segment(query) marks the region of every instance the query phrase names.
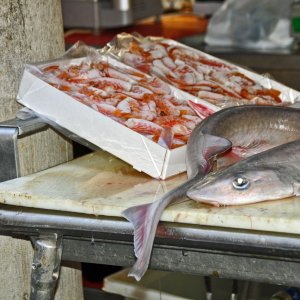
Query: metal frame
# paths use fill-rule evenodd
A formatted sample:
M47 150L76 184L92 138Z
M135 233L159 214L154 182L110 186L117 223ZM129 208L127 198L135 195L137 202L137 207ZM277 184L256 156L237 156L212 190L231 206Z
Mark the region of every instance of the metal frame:
M278 234L255 231L218 228L206 226L197 226L162 222L158 227L150 264L150 268L227 278L235 278L260 282L300 286L300 240L299 235ZM61 259L68 261L74 261L126 266L132 265L135 259L133 249L133 234L131 224L120 218L106 217L27 208L5 205L0 205L0 231L2 235L30 237L33 242L35 250L32 267L30 300L36 299L49 300L53 299L59 272ZM16 138L20 135L45 128L45 124L38 118L29 119L16 126L14 122L0 123L0 144L11 143L14 147L4 146L0 158L5 161L4 156L13 156L18 154ZM18 170L17 160L14 156L15 169ZM14 149L13 153L6 153L7 149Z
M227 278L237 278L243 280L250 280L258 282L281 284L293 286L300 286L300 240L298 235L275 234L256 231L241 230L217 228L205 226L190 226L181 224L162 222L158 228L151 260L150 268ZM0 221L3 234L21 236L30 236L35 243L42 237L56 234L62 238L62 259L68 261L76 261L123 266L131 266L135 260L132 243L133 237L130 223L120 218L98 217L83 214L61 213L54 211L47 211L4 205L0 205Z

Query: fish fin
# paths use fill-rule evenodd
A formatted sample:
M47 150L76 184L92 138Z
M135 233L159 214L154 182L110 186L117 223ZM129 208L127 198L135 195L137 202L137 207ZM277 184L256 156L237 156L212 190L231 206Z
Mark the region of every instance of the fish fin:
M122 214L126 219L132 223L134 230L134 250L137 260L128 275L134 277L138 281L142 278L148 267L149 263L154 239L158 222L159 222L160 214L156 214L157 206L157 202L147 204L131 207L123 211Z
M294 195L299 196L300 194L300 182L295 182L294 181L293 186Z
M128 276L134 277L138 282L147 270L150 260L154 240L158 223L164 210L169 204L174 202L186 195L187 190L197 182L202 176L199 174L191 179L184 182L175 188L169 191L159 199L152 203L135 206L128 208L121 213L126 219L132 223L134 231L134 250L137 260L129 272Z
M208 160L216 155L223 153L230 149L232 147L232 143L228 139L221 137L208 134L203 134L203 138L207 139L205 141L206 144L204 150L205 148L204 154L203 152L204 158Z
M188 178L192 178L194 176L199 173L203 173L203 176L209 173L212 167L210 161L213 157L217 155L225 152L232 147L232 143L228 139L221 137L204 133L200 134L197 141L190 139L188 146L188 154L186 157L186 161ZM200 148L200 153L196 151ZM190 144L195 143L193 146Z

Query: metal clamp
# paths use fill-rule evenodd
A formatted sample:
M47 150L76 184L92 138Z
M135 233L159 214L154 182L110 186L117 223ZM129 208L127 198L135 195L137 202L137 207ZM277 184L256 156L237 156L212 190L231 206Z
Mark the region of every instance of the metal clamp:
M48 126L39 118L31 115L26 118L22 120L17 118L0 123L0 164L1 168L0 177L0 182L18 177L20 176L19 160L18 149L18 143L17 141L18 137L24 136L44 129Z

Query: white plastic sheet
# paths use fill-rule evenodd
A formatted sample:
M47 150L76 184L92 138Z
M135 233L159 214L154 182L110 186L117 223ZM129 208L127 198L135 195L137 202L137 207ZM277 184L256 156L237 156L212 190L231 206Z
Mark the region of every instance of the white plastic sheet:
M208 30L205 39L206 43L213 46L233 46L243 48L261 49L282 48L287 48L292 44L293 39L290 35L290 0L227 0L212 17L209 23Z

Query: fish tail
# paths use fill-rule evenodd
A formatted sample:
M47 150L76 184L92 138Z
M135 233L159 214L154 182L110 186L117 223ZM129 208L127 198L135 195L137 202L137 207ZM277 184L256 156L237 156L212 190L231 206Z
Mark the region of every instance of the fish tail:
M154 241L156 230L161 214L156 214L159 203L155 202L153 203L147 204L131 207L123 211L122 214L126 219L132 223L134 230L134 251L137 258L136 262L130 271L128 276L134 277L138 281L142 278L148 267L151 255L152 247Z
M187 190L202 178L201 174L183 183L174 189L169 191L161 198L150 204L145 204L128 208L121 213L126 219L132 223L134 231L134 252L137 259L133 267L129 272L128 276L134 277L138 281L140 280L147 270L149 263L156 231L160 219L164 209L171 203L173 203L186 195Z

